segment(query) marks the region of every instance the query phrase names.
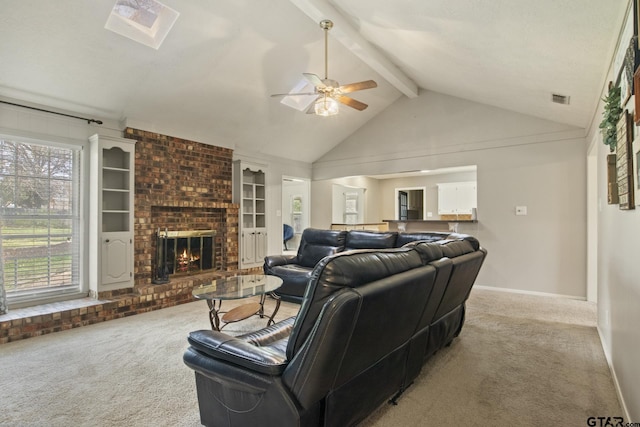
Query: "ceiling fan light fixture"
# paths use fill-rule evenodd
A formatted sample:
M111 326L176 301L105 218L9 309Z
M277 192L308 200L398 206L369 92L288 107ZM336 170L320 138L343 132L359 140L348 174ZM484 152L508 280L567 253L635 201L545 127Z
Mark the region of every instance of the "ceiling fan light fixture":
M319 98L315 103L315 107L314 107L316 115L323 116L332 116L338 114L339 110L339 106L338 102L334 99L330 97L325 94L325 95Z
M314 97L315 102L312 109L311 104L312 101L308 101L307 105L309 106L306 110L306 114L315 114L321 116L331 116L339 113L339 103L343 104L359 111L364 111L368 105L364 103L345 95L353 92L377 87L377 83L372 80L363 81L352 83L345 85L340 85L337 81L328 78L328 31L333 27L333 23L327 19L320 22L320 27L324 30L325 48L325 70L324 79L321 79L318 75L310 73L302 73L307 83L311 83L313 90L306 92L295 92L301 88L297 88L286 94L274 94L270 97L283 97L287 98L300 97ZM294 108L301 109L283 100L281 102Z

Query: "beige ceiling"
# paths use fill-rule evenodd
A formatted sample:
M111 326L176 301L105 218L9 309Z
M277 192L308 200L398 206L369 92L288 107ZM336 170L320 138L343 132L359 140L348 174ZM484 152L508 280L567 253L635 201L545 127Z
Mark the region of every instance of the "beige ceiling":
M162 0L181 15L160 48L155 50L103 29L115 0L0 0L0 97L121 121L136 127L254 153L261 153L312 163L402 96L428 96L426 89L584 128L592 121L628 2L624 1L578 0L390 0L226 0ZM377 80L379 88L355 93L353 97L370 105L363 113L344 107L338 116L327 118L308 115L283 105L269 94L286 92L301 80L301 72L324 74L323 34L317 23L325 17L337 23L329 37L329 76L343 84L368 79ZM551 93L570 96L570 106L552 104Z

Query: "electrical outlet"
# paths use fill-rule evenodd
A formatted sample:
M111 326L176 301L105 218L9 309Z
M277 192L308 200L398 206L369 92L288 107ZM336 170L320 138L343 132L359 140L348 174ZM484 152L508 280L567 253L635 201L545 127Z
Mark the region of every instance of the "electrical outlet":
M521 216L527 215L527 206L516 206L515 209L515 215L523 215Z
M433 213L431 212L427 212L427 217L429 218L433 217Z

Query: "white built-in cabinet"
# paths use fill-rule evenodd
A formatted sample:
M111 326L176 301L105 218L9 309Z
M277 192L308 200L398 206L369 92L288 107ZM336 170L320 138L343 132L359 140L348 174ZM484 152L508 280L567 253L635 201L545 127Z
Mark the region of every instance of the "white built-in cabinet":
M467 215L472 214L472 210L477 207L477 182L457 182L455 183L445 183L437 184L438 188L438 215Z
M248 163L241 161L235 161L233 170L234 182L233 200L239 204L239 268L248 268L262 266L266 255L267 247L266 208L266 166Z
M132 287L134 282L133 268L134 262L134 184L135 140L104 136L96 134L90 137L90 240L90 290L96 292Z

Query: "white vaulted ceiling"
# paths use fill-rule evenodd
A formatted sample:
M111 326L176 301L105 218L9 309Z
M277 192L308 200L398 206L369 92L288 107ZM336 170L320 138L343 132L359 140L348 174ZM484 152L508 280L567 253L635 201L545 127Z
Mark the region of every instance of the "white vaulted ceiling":
M115 0L0 0L0 98L23 101L109 119L124 120L135 127L255 153L262 153L312 163L402 96L416 96L422 88L584 128L592 121L626 8L627 1L573 0L462 0L456 1L434 0L286 0L254 1L162 0L181 14L158 51L104 29ZM363 113L344 107L338 116L327 118L308 115L283 105L268 95L290 91L306 72L322 75L324 68L323 34L317 22L328 17L336 24L329 37L329 77L344 83L375 79L379 88L353 93L353 97L370 105ZM570 106L551 103L551 93L570 96Z

